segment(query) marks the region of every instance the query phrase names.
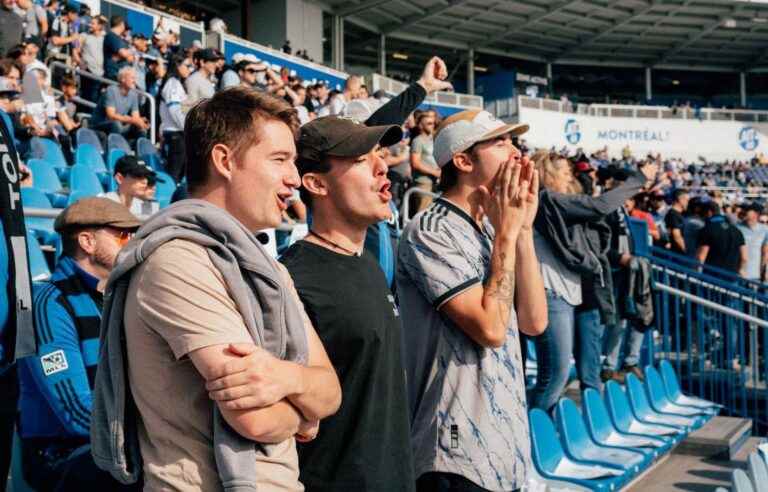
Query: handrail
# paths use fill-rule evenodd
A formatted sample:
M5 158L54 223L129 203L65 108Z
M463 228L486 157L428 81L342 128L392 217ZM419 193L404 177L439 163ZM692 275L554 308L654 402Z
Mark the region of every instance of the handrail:
M438 198L440 194L433 193L419 188L415 186L413 186L404 193L402 200L400 215L403 221L403 227L409 222L410 218L409 219L410 206L409 204L411 196L414 194L421 194L429 196L433 198Z
M51 70L55 67L60 67L66 71L73 72L79 75L110 85L119 85L117 81L102 77L76 67L70 66L62 62L56 61L52 61L49 65ZM156 102L155 97L145 91L134 88L137 93L147 97L150 103L150 139L153 145L156 143Z
M753 324L758 325L764 328L768 328L768 321L763 320L743 313L737 310L724 306L687 292L675 288L659 282L655 282L653 286L659 290L664 291L673 295L678 296L708 308Z

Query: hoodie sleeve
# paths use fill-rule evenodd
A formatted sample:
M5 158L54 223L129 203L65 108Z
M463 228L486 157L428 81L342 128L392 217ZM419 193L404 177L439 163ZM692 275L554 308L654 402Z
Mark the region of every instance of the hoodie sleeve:
M382 106L364 122L366 126L392 125L403 125L409 114L415 110L423 101L427 94L423 87L416 83L412 83L406 90Z
M565 194L553 192L549 192L552 204L559 208L566 221L570 224L596 221L619 209L627 199L633 196L640 191L645 183L645 178L639 171L635 171L619 186L594 198L583 194Z

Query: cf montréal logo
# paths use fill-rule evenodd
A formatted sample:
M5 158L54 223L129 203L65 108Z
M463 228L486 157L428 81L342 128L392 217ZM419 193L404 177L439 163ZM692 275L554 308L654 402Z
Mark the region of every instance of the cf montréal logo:
M566 139L570 144L574 145L578 143L581 139L581 135L579 123L574 119L568 119L565 124L564 130L564 134Z
M742 148L746 151L752 151L757 148L759 144L759 140L758 133L756 129L750 126L745 126L740 130L739 135L739 143Z

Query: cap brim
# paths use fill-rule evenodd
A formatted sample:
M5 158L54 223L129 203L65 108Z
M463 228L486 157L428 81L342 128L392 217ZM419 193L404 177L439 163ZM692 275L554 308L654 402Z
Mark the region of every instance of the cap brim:
M397 143L401 140L403 135L401 127L396 125L368 127L361 125L359 129L350 133L347 138L326 152L326 155L337 157L357 157L368 153L378 144L384 147L388 147Z
M477 140L477 142L481 142L489 140L504 135L509 134L513 137L521 135L525 133L529 130L529 125L520 123L521 124L511 124L505 125L484 135Z
M141 225L141 221L137 220L129 220L127 219L125 220L110 222L108 226L120 229L138 229Z

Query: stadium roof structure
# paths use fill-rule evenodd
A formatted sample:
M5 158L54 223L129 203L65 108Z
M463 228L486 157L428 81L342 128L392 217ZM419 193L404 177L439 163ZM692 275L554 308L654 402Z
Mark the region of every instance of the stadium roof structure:
M312 0L324 6L325 10L373 33L419 45L430 45L507 57L554 64L595 65L736 72L745 71L768 71L768 0Z

